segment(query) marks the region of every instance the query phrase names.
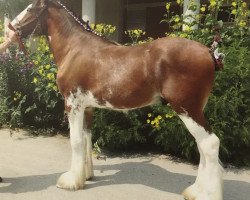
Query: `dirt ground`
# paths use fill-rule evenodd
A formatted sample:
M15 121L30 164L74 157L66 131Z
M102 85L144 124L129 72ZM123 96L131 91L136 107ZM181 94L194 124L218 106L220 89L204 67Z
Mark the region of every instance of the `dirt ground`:
M69 168L71 155L70 148L69 139L63 136L47 137L31 137L23 131L15 132L11 137L9 129L0 129L0 174L3 179L3 183L0 183L0 200L7 200L76 200L80 199L93 200L183 200L181 193L185 188L194 182L197 171L197 166L171 161L168 156L160 155L144 155L122 156L110 157L108 154L106 160L100 160L94 159L94 164L95 178L91 181L87 181L86 185L84 190L73 192L58 189L55 185L59 176ZM225 170L224 177L224 200L250 200L250 170L238 169Z

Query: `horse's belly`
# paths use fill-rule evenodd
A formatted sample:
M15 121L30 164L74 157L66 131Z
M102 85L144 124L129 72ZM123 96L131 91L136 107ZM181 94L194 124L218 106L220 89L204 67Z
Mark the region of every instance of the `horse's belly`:
M95 94L91 91L85 91L83 92L79 87L76 92L69 95L67 99L67 106L69 106L73 108L76 108L80 106L84 108L90 107L103 108L117 110L127 110L139 108L154 104L160 101L161 97L156 93L148 93L144 92L132 93L126 96L122 95L119 95L119 93L115 94L105 95Z

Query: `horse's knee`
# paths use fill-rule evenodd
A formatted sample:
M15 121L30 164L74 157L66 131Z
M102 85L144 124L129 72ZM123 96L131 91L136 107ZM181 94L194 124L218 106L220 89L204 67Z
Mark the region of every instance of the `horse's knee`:
M205 157L205 158L214 160L214 159L218 160L218 158L220 142L219 138L214 134L211 134L201 140L200 142L199 140L199 145Z

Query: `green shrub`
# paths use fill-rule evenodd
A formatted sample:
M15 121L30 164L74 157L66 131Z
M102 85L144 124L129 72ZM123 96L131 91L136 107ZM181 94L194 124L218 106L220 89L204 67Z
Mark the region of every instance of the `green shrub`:
M2 91L1 108L2 123L6 123L11 127L35 126L40 128L45 127L60 127L64 117L63 107L63 102L55 83L56 69L55 65L52 60L48 46L44 42L44 38L40 38L38 45L38 51L30 55L28 60L22 53L18 52L14 49L10 49L11 54L2 56L2 60L0 66L0 73L2 81L0 87L0 91Z

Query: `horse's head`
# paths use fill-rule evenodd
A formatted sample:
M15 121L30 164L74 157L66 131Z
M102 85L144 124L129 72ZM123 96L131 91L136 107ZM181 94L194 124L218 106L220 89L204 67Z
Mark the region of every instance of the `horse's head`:
M4 43L0 45L0 53L5 51L11 43L15 42L19 36L19 38L24 38L31 34L40 35L46 34L47 30L46 19L48 11L48 6L49 2L51 2L54 0L34 0L32 4L31 4L18 15L14 20L10 22L9 26L9 30L6 32L5 41Z
M49 0L34 0L32 4L31 4L24 10L10 23L12 25L8 28L14 27L14 29L18 31L17 32L21 38L24 38L31 34L37 34L42 35L40 34L45 34L47 30L46 27L46 20L48 4Z

